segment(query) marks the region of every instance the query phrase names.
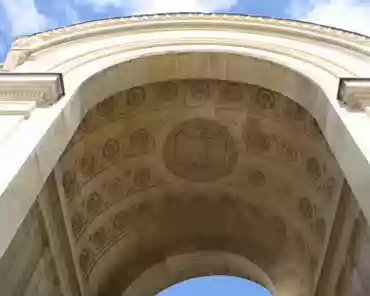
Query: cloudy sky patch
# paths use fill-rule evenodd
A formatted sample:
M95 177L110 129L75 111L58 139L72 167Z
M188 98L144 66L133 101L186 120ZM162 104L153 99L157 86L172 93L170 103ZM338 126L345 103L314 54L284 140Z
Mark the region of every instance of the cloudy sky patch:
M370 35L370 0L247 0L66 0L62 1L50 0L0 0L0 61L5 59L6 52L16 36L28 34L85 21L110 17L115 17L128 15L167 12L220 12L239 13L286 18L290 18L318 23L345 29L368 35Z

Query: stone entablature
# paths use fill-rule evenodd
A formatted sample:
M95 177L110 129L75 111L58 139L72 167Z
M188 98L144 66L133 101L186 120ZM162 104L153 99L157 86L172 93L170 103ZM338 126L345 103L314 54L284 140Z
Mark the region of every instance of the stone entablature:
M43 107L54 104L56 102L64 95L63 79L61 74L51 73L4 73L0 73L0 101L12 103L16 102L34 102L36 106Z
M355 51L368 56L370 53L370 42L368 37L355 33L315 24L290 20L248 16L244 15L222 14L185 13L181 14L168 14L148 15L109 19L87 22L44 32L30 36L19 37L14 43L4 66L4 70L9 71L21 65L30 58L31 55L40 54L43 50L52 47L59 46L64 43L77 41L82 38L86 38L90 39L99 36L118 35L122 36L140 33L167 31L169 27L172 30L186 30L188 31L197 30L207 31L207 27L211 31L228 29L229 31L240 32L246 32L254 34L271 34L289 39L292 34L300 38L306 39L310 43L325 43ZM292 49L293 45L288 48Z

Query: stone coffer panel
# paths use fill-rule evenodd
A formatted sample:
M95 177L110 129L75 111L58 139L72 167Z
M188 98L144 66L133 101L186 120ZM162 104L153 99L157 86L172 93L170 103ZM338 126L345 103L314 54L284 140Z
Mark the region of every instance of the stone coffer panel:
M312 295L316 285L331 229L343 180L343 176L314 118L302 107L287 97L259 86L219 80L173 80L136 87L110 96L90 110L80 125L55 169L55 173L73 253L83 289L89 295L119 295L138 276L152 265L179 253L206 250L226 251L236 253L250 259L269 275L283 295L287 290L296 295Z

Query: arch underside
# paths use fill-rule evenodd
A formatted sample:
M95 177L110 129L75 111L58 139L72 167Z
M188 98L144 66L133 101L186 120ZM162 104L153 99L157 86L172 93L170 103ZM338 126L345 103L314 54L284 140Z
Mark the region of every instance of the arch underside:
M217 80L172 80L133 88L109 97L90 110L79 127L55 169L63 199L63 205L70 231L72 246L85 291L99 295L120 295L142 274L151 267L177 255L200 252L226 252L246 258L263 270L271 281L276 295L312 295L318 278L337 204L343 176L316 122L303 107L281 94L253 85ZM246 276L230 267L220 265L214 273Z
M368 295L370 273L368 255L370 249L369 214L369 141L363 136L369 123L365 112L355 112L338 101L338 80L342 77L369 77L369 49L368 38L308 24L244 16L190 15L147 16L101 21L50 31L17 40L2 71L23 73L44 72L61 72L66 94L59 102L48 100L49 108L37 107L6 142L0 161L8 169L0 177L1 184L11 183L1 197L0 226L2 235L0 269L0 285L5 295L60 295L91 295L150 296L169 286L189 278L211 274L233 275L250 279L265 286L276 296L359 296ZM14 98L35 96L34 87L30 93L15 89Z

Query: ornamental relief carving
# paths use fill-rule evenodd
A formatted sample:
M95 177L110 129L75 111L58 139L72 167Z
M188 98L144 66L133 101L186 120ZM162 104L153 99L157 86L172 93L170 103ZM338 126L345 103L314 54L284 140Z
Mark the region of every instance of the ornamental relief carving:
M188 224L198 221L199 235L197 239L199 244L208 244L210 239L201 232L204 228L200 220L211 207L221 217L227 217L222 227L215 222L215 226L230 232L234 230L241 236L247 232L252 244L257 242L261 250L270 245L282 251L283 256L289 256L289 241L296 231L302 231L301 237L304 262L314 274L320 261L319 253L331 228L324 214L334 207L336 192L341 183L329 152L326 147L322 149L321 135L315 122L302 107L284 96L258 87L222 81L172 81L134 88L104 101L91 110L88 118L79 128L79 136L63 156L63 173L61 183L68 205L71 229L76 247L79 251L79 265L86 279L99 261L117 242L128 241L139 233L144 233L153 222L143 223L137 213L151 217L154 207L163 207L163 212L157 211L156 221L163 221L172 210L179 218L187 214ZM173 239L190 231L175 224L162 225ZM222 117L222 112L236 112L235 122ZM172 187L184 190L183 194L167 194L167 189ZM219 195L209 193L216 185ZM150 195L151 189L161 194ZM271 208L271 213L264 213L267 207ZM277 211L277 207L287 207L282 211ZM202 115L208 107L212 111ZM234 194L242 192L241 196Z
M163 111L162 107L166 109L164 104L171 104L175 102L182 103L184 107L201 106L211 101L215 109L218 106L227 106L231 107L238 112L245 112L253 116L267 116L273 119L287 121L291 121L287 128L302 132L308 136L314 138L321 134L316 121L312 118L304 108L285 96L253 85L243 84L224 81L210 80L175 80L173 81L163 82L151 84L143 87L136 87L129 90L118 93L106 99L90 110L76 132L81 140L81 134L88 134L109 124L113 121L124 119L131 114L148 112L148 110L159 112ZM189 105L181 99L180 88L186 95Z
M116 173L110 173L100 185L96 190L89 193L85 196L79 196L79 202L72 205L70 210L72 213L70 218L72 231L76 244L92 222L111 207L142 191L147 191L158 186L155 180L151 175L151 168L143 166L131 169L127 168Z
M142 225L149 222L151 218L144 219L143 215L148 216L152 215L155 211L154 199L161 199L167 201L168 197L160 193L155 196L149 196L123 210L115 211L102 225L90 230L84 245L80 247L79 260L80 269L83 273L86 280L93 269L109 250L109 249L124 239L129 245L130 235L133 237L138 226L134 223L139 220ZM286 238L288 234L288 227L284 219L278 216L269 216L272 214L266 211L257 213L249 208L250 204L245 204L245 211L239 211L237 215L233 214L239 198L229 195L228 200L234 200L234 206L224 215L224 219L229 220L233 220L237 223L230 224L225 222L236 230L235 235L239 235L247 245L243 248L250 254L262 262L269 258L268 260L277 260L278 250L282 250L285 246ZM212 239L203 234L206 229L201 227L192 234L180 228L193 228L189 225L175 223L173 230L178 235L176 239L179 243L183 240L194 239L193 243L201 245L211 243ZM214 204L213 209L221 213L223 205L220 201L225 200L225 195L222 194L210 196L199 193L185 192L187 193L172 193L179 198L194 199L199 199L199 196L203 196L204 205ZM199 204L187 203L184 209L184 203L174 204L164 202L163 207L171 207L171 211L175 211L176 215L179 219L185 219L186 213L193 211L191 205L199 208ZM251 225L252 221L257 218L260 222L259 227L269 234L257 242L252 238L260 232L256 229L247 235L241 230L246 228L244 225ZM170 232L171 223L167 225L165 233L160 234L164 236ZM158 220L151 223L159 223L159 229L167 224ZM228 230L224 227L216 231L221 233ZM143 227L141 231L148 232L151 228ZM266 252L264 256L259 255L264 248ZM270 247L274 240L274 252ZM181 216L180 212L185 212L184 216ZM163 217L165 222L169 217ZM156 238L160 241L160 236ZM150 233L145 234L141 235L150 235ZM166 212L162 212L167 216Z
M204 182L217 180L231 173L232 169L237 164L238 154L234 140L226 127L213 120L198 118L194 118L179 124L173 129L167 138L164 145L163 156L166 167L177 176L193 182Z
M81 23L80 24L56 29L39 33L34 35L18 38L13 46L19 49L24 49L30 46L36 47L43 45L45 41L49 41L55 38L68 37L69 34L86 34L86 31L97 28L108 27L112 25L114 29L118 25L132 24L155 20L156 21L167 21L172 19L176 20L190 20L194 18L208 20L228 20L233 22L238 21L242 22L245 24L251 23L280 25L300 29L306 29L320 33L324 33L330 36L345 38L347 40L355 42L363 42L368 40L368 37L354 33L324 26L318 24L304 23L291 20L285 20L251 16L245 15L212 14L202 13L194 13L190 14L158 14L139 16L133 16L102 20L97 20L93 22Z
M155 140L150 130L140 128L133 131L119 134L114 137L97 137L97 141L90 142L83 145L79 145L70 149L63 155L64 167L71 167L64 170L61 182L64 193L66 197L70 202L73 198L86 183L90 182L110 168L122 164L125 160L144 156L154 152L155 146Z

